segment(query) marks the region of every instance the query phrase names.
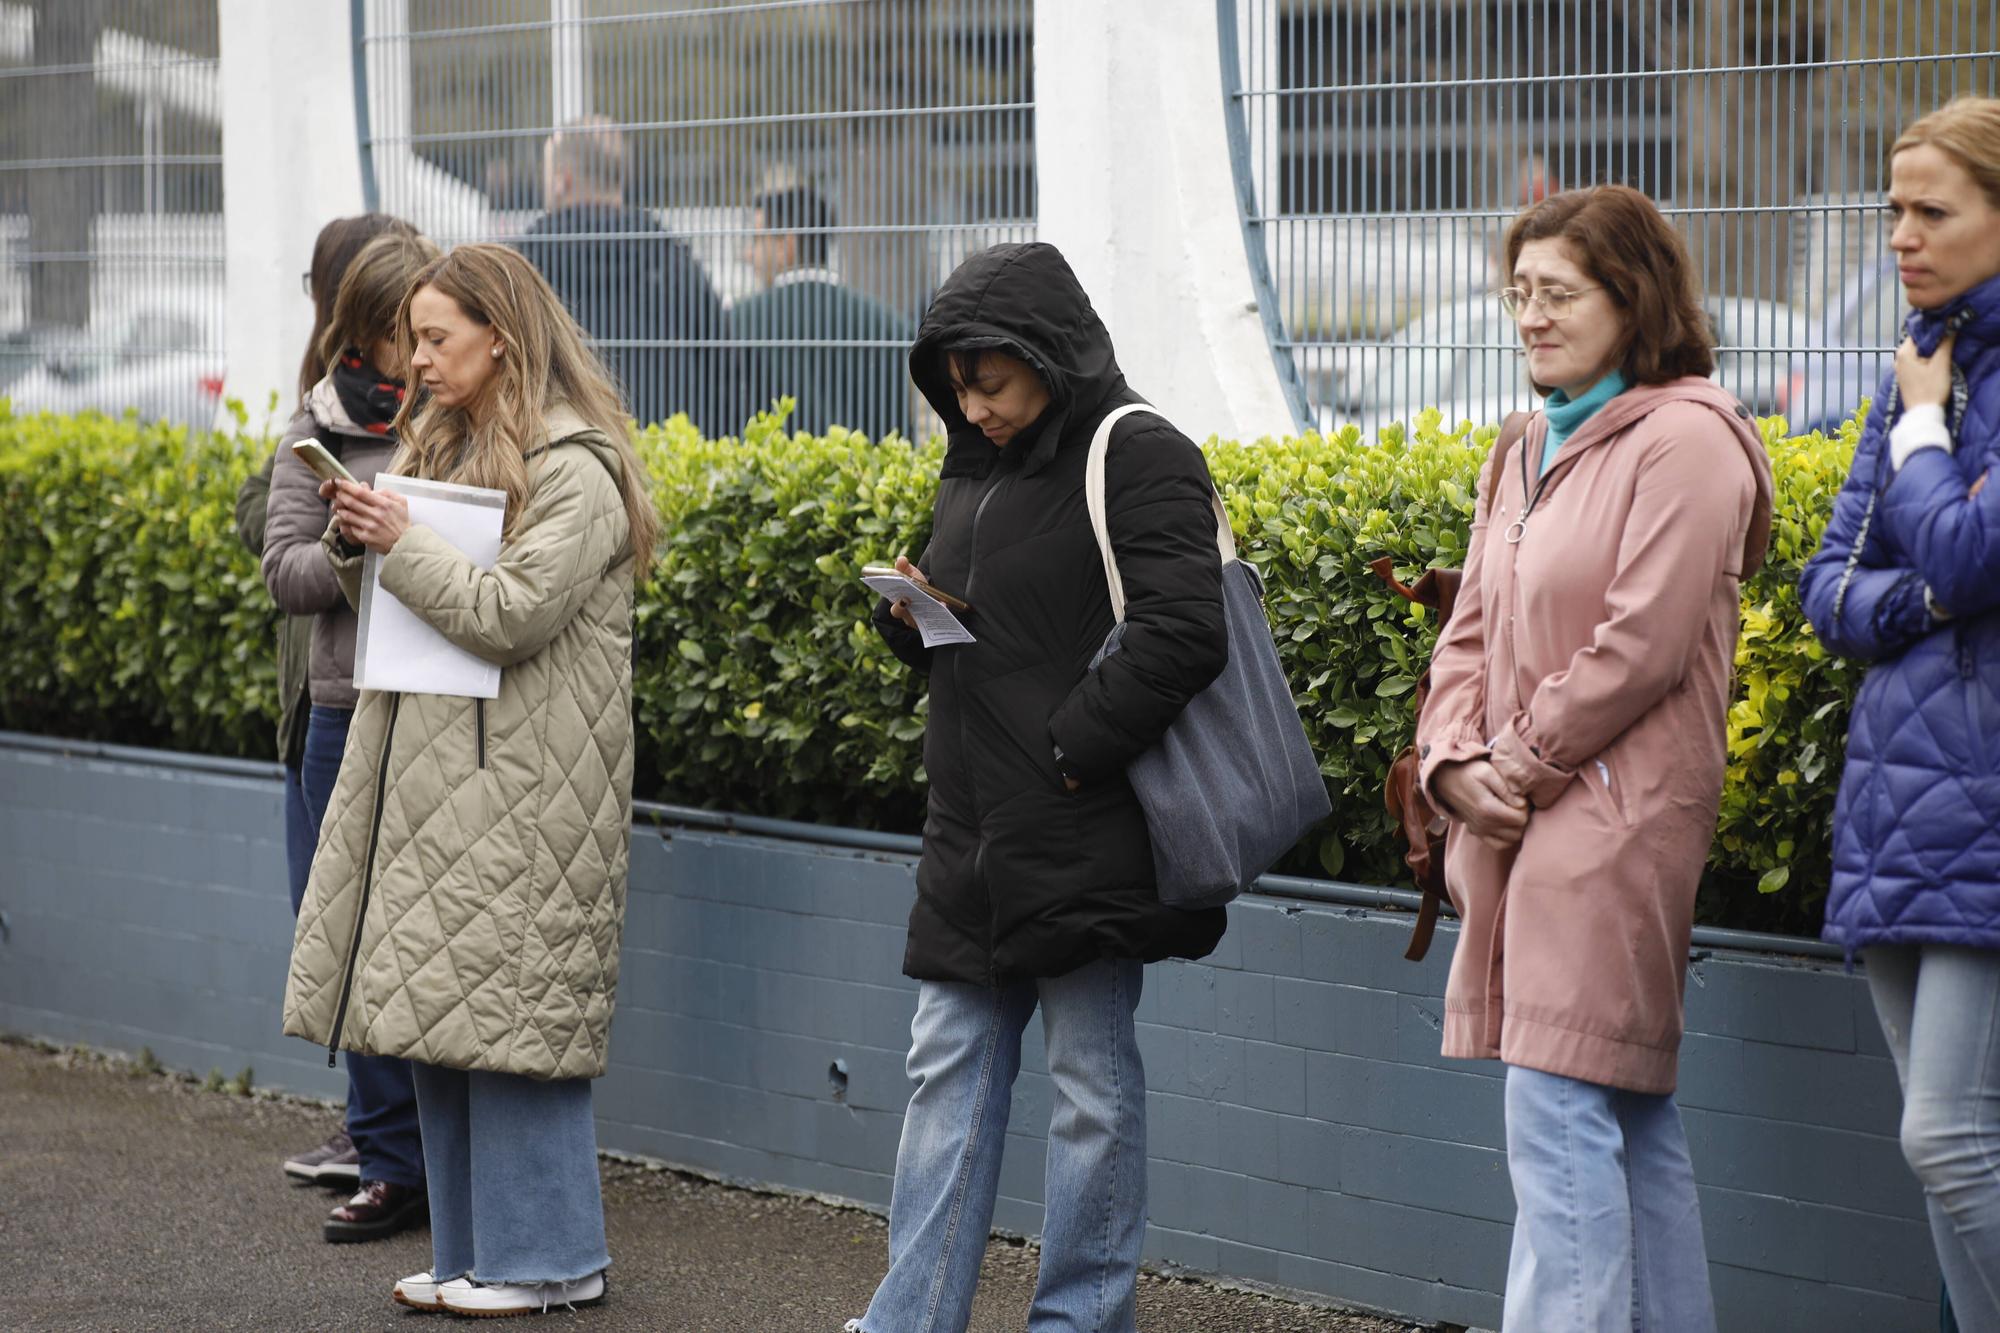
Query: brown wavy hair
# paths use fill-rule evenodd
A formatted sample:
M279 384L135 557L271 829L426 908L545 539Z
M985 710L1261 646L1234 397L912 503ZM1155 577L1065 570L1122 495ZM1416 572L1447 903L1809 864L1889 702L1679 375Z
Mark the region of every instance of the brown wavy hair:
M1932 145L1959 163L1973 178L1994 208L2000 208L2000 97L1961 96L1913 122L1893 144L1888 155L1891 160L1900 152L1922 145Z
M397 337L402 302L417 274L442 255L436 243L416 233L393 229L380 234L360 248L341 279L330 316L320 342L321 363L329 366L350 346L367 356L378 340ZM408 359L404 357L399 381L407 380Z
M1513 272L1523 245L1533 240L1560 239L1568 243L1577 262L1620 308L1626 324L1617 356L1625 376L1633 384L1660 384L1688 375L1707 377L1715 368L1712 331L1701 305L1694 267L1684 241L1646 194L1625 185L1606 185L1557 193L1518 215L1505 236L1506 272ZM1546 395L1552 388L1536 383L1535 391Z
M302 358L299 376L299 392L301 401L327 373L329 360L321 350L333 313L340 285L351 262L371 240L388 232L414 237L419 234L411 224L386 213L375 212L333 220L322 227L316 238L309 266L308 284L315 309L313 325Z
M408 394L393 426L400 443L391 472L502 490L507 498L503 540L509 539L531 489L529 453L547 442L547 415L563 403L608 439L620 458L620 489L629 525L629 547L641 572L649 568L659 528L646 471L631 443L629 414L612 380L580 329L538 270L512 247L490 243L461 244L422 268L403 295L395 322L400 355L406 364L415 351L410 306L415 294L428 286L453 300L470 320L493 328L505 350L478 401L466 408L447 407L428 394Z

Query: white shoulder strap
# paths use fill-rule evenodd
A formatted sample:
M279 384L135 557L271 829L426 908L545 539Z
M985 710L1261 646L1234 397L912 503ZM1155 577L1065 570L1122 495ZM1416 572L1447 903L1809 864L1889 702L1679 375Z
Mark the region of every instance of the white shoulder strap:
M1092 439L1087 460L1085 482L1086 502L1094 534L1099 547L1116 623L1124 620L1125 597L1109 534L1106 510L1106 462L1112 431L1117 422L1131 414L1144 412L1159 416L1158 411L1145 403L1125 405L1113 410L1100 423ZM1226 510L1211 483L1211 500L1217 523L1217 550L1224 565L1237 560L1237 550Z

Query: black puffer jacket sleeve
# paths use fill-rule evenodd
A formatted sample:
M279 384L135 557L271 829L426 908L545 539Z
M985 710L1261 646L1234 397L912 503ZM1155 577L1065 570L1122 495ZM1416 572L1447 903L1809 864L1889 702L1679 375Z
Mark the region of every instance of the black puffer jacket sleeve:
M1067 768L1086 783L1111 777L1159 740L1190 700L1208 686L1227 664L1227 639L1211 482L1203 455L1193 443L1169 426L1138 430L1113 444L1106 461L1107 524L1126 595L1125 628L1118 650L1083 678L1049 720L1050 740L1065 754Z
M879 598L871 618L873 625L893 654L911 668L926 675L930 673L935 650L924 646L920 632L895 619L890 612L890 601L886 598ZM915 563L918 569L926 571L931 554L928 547Z

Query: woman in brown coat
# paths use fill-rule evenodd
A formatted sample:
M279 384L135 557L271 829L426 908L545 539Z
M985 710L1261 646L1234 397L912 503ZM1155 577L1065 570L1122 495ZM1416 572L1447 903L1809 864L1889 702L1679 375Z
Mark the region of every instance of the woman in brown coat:
M1417 737L1426 789L1451 819L1446 878L1463 924L1448 983L1444 1055L1506 1061L1507 1154L1518 1207L1505 1304L1506 1331L1713 1330L1714 1321L1692 1172L1674 1092L1686 960L1697 884L1714 831L1725 765L1725 719L1739 616L1739 583L1761 564L1770 524L1770 466L1747 411L1707 379L1714 361L1684 245L1644 194L1612 185L1552 196L1516 219L1505 246L1513 284L1500 297L1517 319L1532 383L1549 398L1514 449L1489 461L1458 608L1432 662L1434 690Z

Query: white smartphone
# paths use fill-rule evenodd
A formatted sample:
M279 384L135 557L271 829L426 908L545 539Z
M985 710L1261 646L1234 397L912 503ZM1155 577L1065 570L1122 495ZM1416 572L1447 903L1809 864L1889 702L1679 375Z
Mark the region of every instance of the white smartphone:
M358 479L317 439L308 438L292 445L294 452L307 467L323 480L340 479L358 483Z

